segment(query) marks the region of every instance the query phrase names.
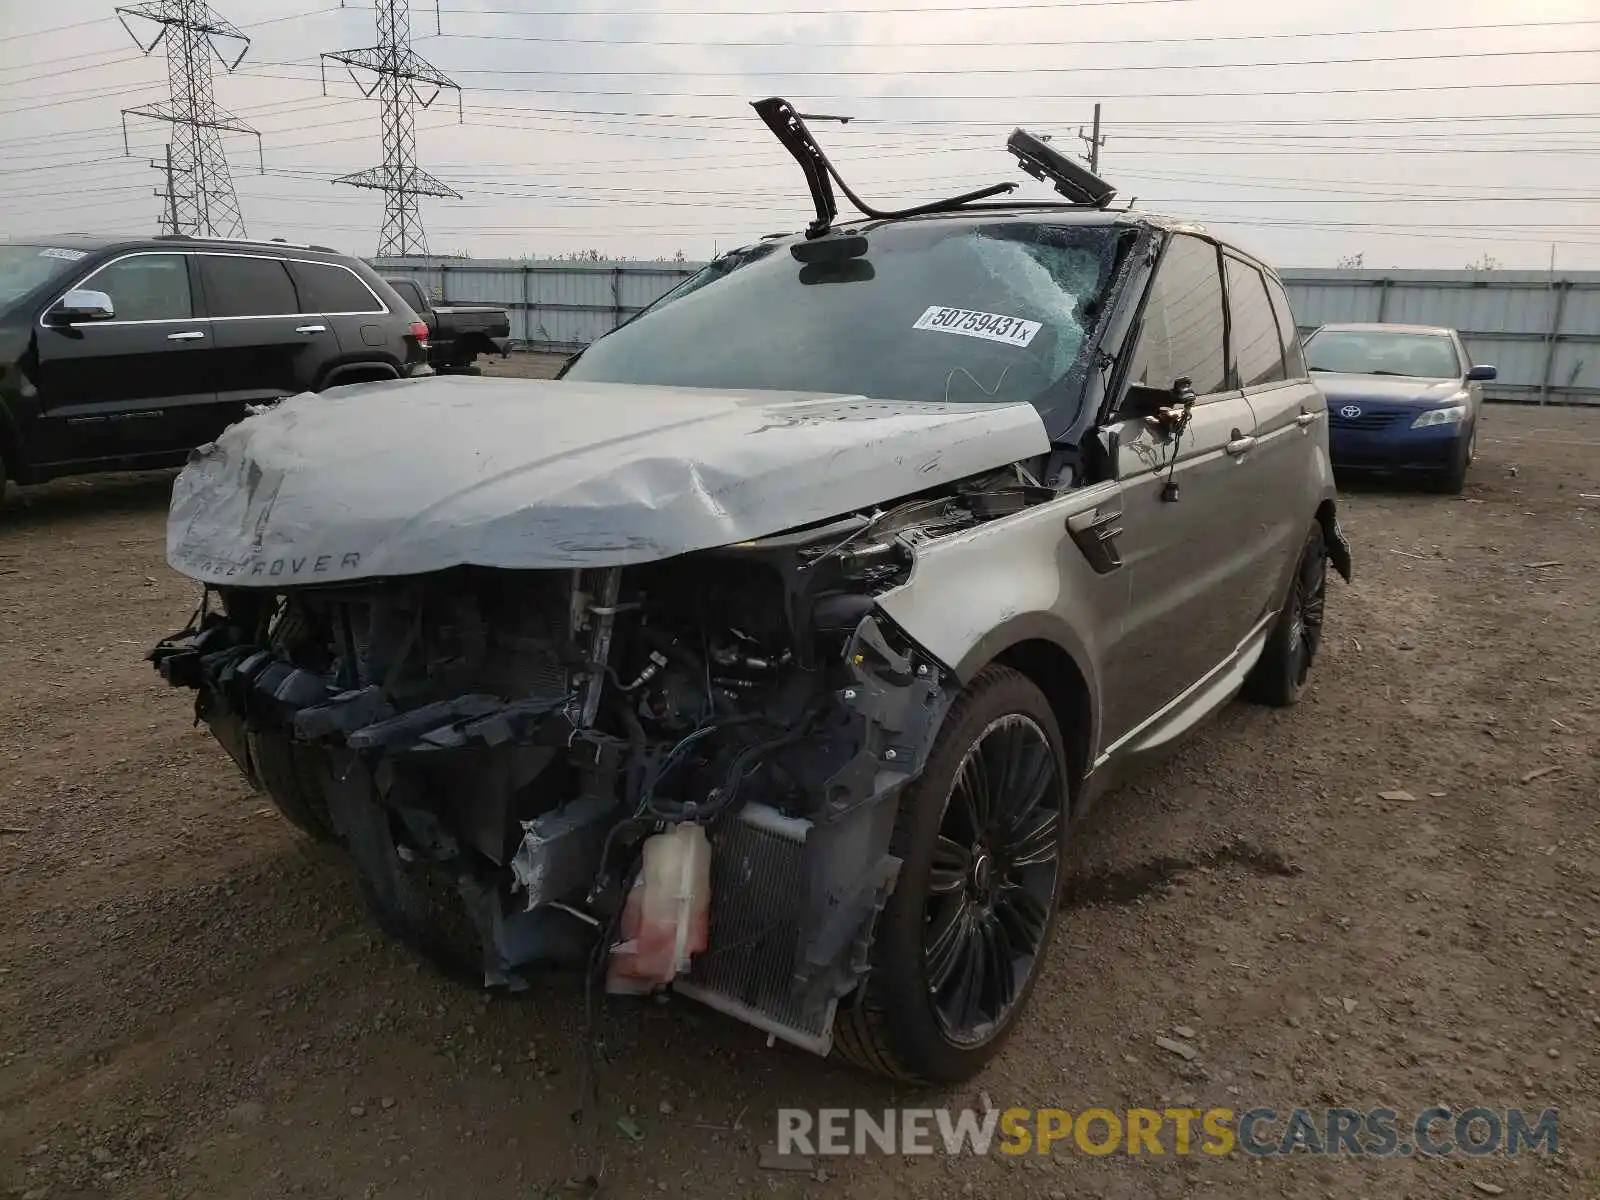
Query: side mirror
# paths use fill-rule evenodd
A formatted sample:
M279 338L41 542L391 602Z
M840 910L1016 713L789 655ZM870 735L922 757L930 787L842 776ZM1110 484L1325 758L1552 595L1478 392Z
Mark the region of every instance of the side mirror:
M113 319L115 315L114 305L109 295L103 292L85 289L77 289L67 293L60 302L51 309L48 316L52 323L65 325Z
M1490 381L1497 379L1497 368L1492 365L1474 365L1469 370L1466 377L1468 381Z
M1123 415L1130 418L1143 417L1147 425L1163 433L1181 432L1188 422L1197 397L1187 377L1176 379L1171 388L1157 388L1142 384L1131 384L1124 395Z

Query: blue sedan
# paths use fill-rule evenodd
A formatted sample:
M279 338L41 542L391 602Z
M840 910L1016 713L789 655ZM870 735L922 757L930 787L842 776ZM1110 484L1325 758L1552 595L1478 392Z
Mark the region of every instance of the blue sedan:
M1386 324L1329 324L1317 329L1304 344L1308 366L1327 401L1330 452L1334 469L1343 472L1379 472L1426 477L1440 491L1460 493L1474 455L1482 382L1496 378L1495 366L1473 365L1458 332L1448 328Z

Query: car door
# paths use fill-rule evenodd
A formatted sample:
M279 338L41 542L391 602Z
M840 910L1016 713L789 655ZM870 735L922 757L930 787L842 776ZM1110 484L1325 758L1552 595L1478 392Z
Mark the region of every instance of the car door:
M211 336L210 322L198 316L190 257L182 253L138 251L115 258L74 283L73 288L103 292L112 300L113 318L65 325L52 321L48 307L40 317L37 328L39 412L34 455L40 463L140 458L176 452L192 446L185 433L194 413L209 409L217 400L206 349Z
M312 388L320 367L338 355L338 341L323 315L302 302L285 262L277 256L217 251L197 255L205 298L215 329L214 358L219 400L239 418L247 404L270 403Z
M322 372L313 386L321 387L327 367L354 357L372 359L386 350L392 351L391 340L398 340L393 330L394 321L374 325L374 318L388 315L388 307L370 285L350 267L339 263L294 259L288 262L300 296L301 306L319 313L341 355L324 361Z
M1320 443L1314 435L1318 423L1326 420L1326 403L1308 375L1286 295L1276 279L1239 255L1224 254L1235 381L1242 388L1254 415L1256 443L1247 456L1250 469L1240 474L1241 496L1234 523L1238 536L1251 542L1247 609L1258 618L1276 610L1318 505L1320 472L1314 466Z
M1170 238L1151 282L1126 383L1171 390L1178 379L1188 379L1196 397L1188 421L1176 437L1155 427L1124 398L1111 429L1115 469L1122 486L1120 551L1128 578L1129 598L1123 637L1108 655L1104 727L1108 744L1142 726L1228 659L1250 624L1242 609L1247 590L1248 547L1236 535L1234 521L1248 457L1248 439L1254 436L1254 418L1241 391L1229 385L1226 319L1218 248L1189 234Z

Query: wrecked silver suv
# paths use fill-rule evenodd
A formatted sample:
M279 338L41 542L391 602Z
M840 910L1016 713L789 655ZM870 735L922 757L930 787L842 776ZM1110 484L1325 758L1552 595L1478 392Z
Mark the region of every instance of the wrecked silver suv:
M1322 628L1326 563L1350 572L1335 513L1321 398L1307 377L1289 308L1274 273L1195 226L1105 207L1110 189L1019 133L1012 150L1069 196L1067 203L982 203L982 194L836 226L827 163L791 109L773 100L762 114L807 167L819 216L804 236L773 238L725 256L574 360L559 381L439 378L336 389L249 417L197 453L175 486L167 540L172 566L208 586L197 619L152 653L167 680L197 690L197 712L241 767L301 829L347 848L386 927L490 983L518 987L529 973L570 963L606 975L614 992L671 987L790 1043L910 1079L966 1079L995 1052L1026 1001L1051 936L1069 829L1120 763L1185 731L1239 691L1288 705L1303 689Z

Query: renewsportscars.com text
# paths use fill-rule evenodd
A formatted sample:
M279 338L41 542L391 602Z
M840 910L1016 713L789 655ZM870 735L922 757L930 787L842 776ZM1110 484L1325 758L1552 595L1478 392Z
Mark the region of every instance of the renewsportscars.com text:
M1282 1112L1265 1106L1246 1110L1183 1108L1073 1111L1056 1108L860 1110L842 1109L779 1109L776 1141L779 1154L835 1156L872 1154L1023 1155L1067 1152L1094 1155L1243 1155L1269 1157L1298 1153L1316 1156L1386 1157L1515 1156L1525 1151L1555 1155L1558 1141L1558 1111L1547 1108L1532 1118L1521 1109L1453 1108L1437 1106L1407 1116L1389 1108L1298 1108Z

